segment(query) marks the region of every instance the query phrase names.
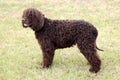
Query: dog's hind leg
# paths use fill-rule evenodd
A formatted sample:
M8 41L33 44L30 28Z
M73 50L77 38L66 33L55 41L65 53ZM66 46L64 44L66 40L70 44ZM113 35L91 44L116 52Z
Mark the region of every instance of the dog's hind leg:
M77 45L81 52L85 57L88 61L90 63L91 67L89 70L91 72L95 72L96 73L100 70L101 62L101 61L98 55L96 50L96 46L94 45L95 44L90 42L90 43L87 41L88 42L84 41L80 42L82 43L78 42Z

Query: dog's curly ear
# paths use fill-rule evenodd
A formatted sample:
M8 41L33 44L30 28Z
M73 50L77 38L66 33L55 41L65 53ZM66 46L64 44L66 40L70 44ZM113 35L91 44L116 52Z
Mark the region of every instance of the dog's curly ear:
M35 9L34 10L33 16L34 14L32 21L33 19L33 23L32 24L35 31L37 31L41 29L44 25L44 15L39 11Z
M40 11L39 18L38 17L39 21L39 24L40 22L39 26L41 29L44 25L44 16L43 13L42 15Z

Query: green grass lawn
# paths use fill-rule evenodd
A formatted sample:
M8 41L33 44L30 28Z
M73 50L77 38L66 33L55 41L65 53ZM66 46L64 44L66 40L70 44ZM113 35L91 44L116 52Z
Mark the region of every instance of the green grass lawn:
M120 80L120 0L67 0L0 0L0 80ZM36 8L42 12L45 16L50 18L53 19L83 19L90 22L95 25L99 32L99 35L97 40L97 44L99 48L104 49L104 52L102 52L98 51L99 56L100 55L102 62L101 70L97 74L89 72L90 65L88 65L86 60L82 54L79 51L76 46L69 48L56 50L56 52L53 64L50 69L40 69L41 65L40 64L42 59L42 54L39 46L35 38L34 33L31 29L24 29L21 24L21 16L24 9L29 7L33 7Z

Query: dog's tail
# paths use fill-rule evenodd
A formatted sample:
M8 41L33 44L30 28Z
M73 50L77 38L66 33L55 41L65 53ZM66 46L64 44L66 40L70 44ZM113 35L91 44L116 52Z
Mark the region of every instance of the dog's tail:
M99 49L96 45L96 49L100 51L104 51L105 50Z

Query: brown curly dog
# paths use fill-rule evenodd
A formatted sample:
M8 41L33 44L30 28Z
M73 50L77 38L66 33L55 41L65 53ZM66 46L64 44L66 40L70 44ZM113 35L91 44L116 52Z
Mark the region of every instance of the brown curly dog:
M36 9L32 8L28 8L23 11L22 19L22 23L23 27L30 27L35 33L36 38L41 47L43 53L43 57L42 66L43 68L48 67L52 64L55 50L58 49L62 48L71 47L73 45L77 44L78 47L80 51L85 57L88 61L90 63L91 67L89 70L90 72L94 72L96 73L100 70L101 62L101 61L97 53L97 50L95 49L98 49L96 45L96 39L98 35L98 32L96 28L90 23L83 20L52 20L45 17L41 12Z

